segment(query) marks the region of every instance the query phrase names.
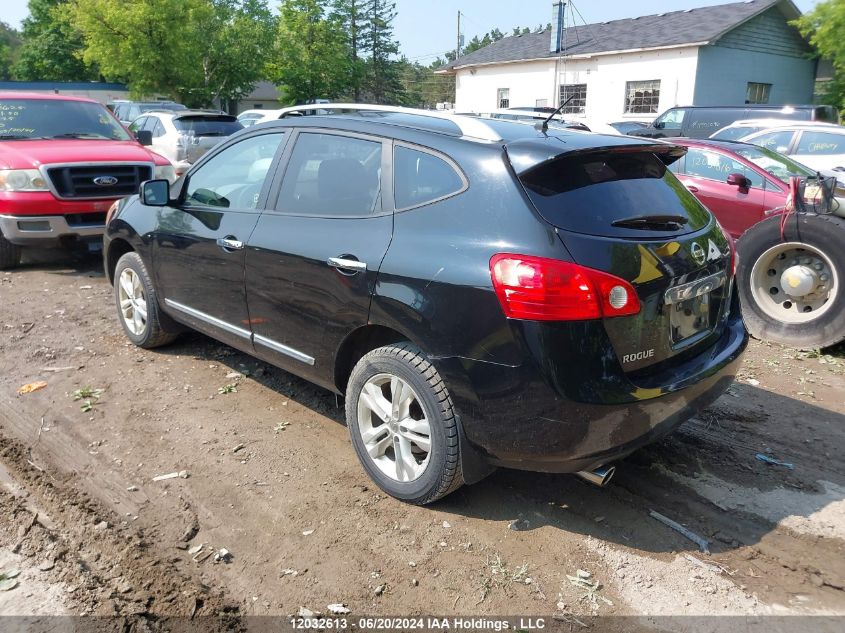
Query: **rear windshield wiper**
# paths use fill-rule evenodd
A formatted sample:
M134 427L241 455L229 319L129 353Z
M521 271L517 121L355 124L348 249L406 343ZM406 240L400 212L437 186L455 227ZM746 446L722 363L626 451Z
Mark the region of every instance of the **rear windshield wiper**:
M678 215L644 215L620 219L612 222L611 225L615 227L645 230L660 230L671 231L680 229L684 225L688 223L688 218Z

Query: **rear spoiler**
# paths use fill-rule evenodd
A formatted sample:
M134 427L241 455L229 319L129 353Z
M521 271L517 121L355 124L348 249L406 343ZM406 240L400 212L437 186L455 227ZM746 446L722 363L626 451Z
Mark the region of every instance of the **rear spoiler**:
M687 151L686 147L663 142L645 142L637 139L622 137L617 140L613 137L597 135L581 135L576 139L564 139L560 137L549 136L543 138L519 139L506 144L505 149L509 159L516 173L520 176L536 168L560 158L591 154L608 153L652 153L659 157L665 165L670 165L680 159ZM610 140L612 137L614 142L603 145L595 145L595 141Z

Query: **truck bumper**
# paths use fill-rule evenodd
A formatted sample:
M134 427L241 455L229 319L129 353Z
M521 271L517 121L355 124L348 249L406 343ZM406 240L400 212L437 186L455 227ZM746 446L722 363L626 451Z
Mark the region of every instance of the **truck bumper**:
M70 238L85 239L92 239L101 236L104 231L104 224L99 221L85 222L84 217L79 224L69 224L66 216L22 216L0 215L0 231L7 241L17 245L48 246L60 243L64 239Z

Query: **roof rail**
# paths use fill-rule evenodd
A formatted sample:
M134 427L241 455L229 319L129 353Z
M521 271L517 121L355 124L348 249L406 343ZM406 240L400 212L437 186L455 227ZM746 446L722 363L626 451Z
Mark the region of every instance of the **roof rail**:
M289 113L313 110L338 110L388 112L428 117L452 121L459 129L463 136L490 141L502 141L501 136L487 123L475 117L456 115L434 110L428 110L395 106L371 104L339 103L316 103L282 108L278 118L284 118Z

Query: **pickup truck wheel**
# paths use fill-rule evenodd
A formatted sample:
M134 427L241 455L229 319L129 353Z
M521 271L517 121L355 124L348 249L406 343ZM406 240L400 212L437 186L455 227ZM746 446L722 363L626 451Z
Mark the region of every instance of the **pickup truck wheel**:
M845 339L845 245L845 220L834 216L802 214L788 220L782 240L779 217L770 218L752 227L740 239L738 245L739 263L736 276L746 327L754 337L806 349L828 347Z
M161 314L153 284L141 257L137 253L131 252L123 255L118 261L114 275L114 292L119 319L126 335L132 343L142 348L149 349L168 344L176 338L178 334L165 330L162 326L162 321L165 316Z
M20 264L21 258L21 247L11 243L0 233L0 270L4 270L13 268Z
M457 415L448 392L438 373L421 351L411 343L400 343L372 350L358 362L352 371L346 393L346 419L352 442L358 457L368 475L386 493L400 500L419 505L428 504L452 492L463 484L458 440Z

